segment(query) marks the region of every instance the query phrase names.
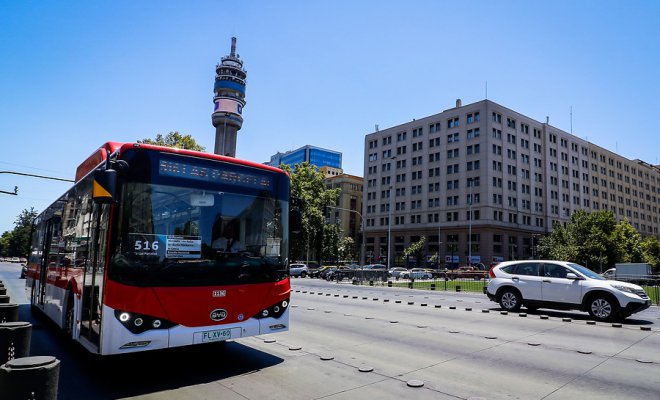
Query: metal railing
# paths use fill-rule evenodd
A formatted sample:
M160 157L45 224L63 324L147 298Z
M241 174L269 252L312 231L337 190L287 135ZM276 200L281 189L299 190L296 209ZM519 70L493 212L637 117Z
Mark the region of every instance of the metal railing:
M364 270L345 270L333 275L331 280L338 282L349 282L355 285L397 287L422 290L441 291L469 292L474 293L485 293L489 282L489 278L479 278L481 277L470 278L442 277L438 276L427 279L407 279L390 277L388 271L374 270L376 271ZM641 286L649 297L653 305L660 305L660 279L647 279L643 280L635 279L630 282Z

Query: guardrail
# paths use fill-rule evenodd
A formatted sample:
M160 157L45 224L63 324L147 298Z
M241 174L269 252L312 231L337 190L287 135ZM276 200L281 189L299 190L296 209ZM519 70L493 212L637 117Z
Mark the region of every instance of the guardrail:
M398 279L390 277L387 271L351 270L346 270L334 275L332 280L337 282L348 281L355 285L399 287L422 290L467 292L478 293L485 293L489 280L487 277L464 278L436 277L429 279ZM630 281L643 288L651 300L654 305L660 305L660 279L653 279L639 280L638 278Z

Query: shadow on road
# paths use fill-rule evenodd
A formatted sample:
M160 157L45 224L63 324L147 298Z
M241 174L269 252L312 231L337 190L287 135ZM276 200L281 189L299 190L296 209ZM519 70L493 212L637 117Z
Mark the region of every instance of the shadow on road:
M589 314L572 311L563 311L543 309L539 309L531 310L527 309L523 306L518 312L522 313L526 313L529 315L546 315L552 318L570 318L577 321L588 321L593 319ZM619 319L611 322L617 322L626 325L635 326L654 325L654 322L646 319L639 319L635 318L635 314L623 320ZM491 307L489 310L498 312L503 310L500 307Z
M116 356L104 356L92 355L78 344L71 341L46 317L38 312L33 313L29 305L22 305L19 310L19 319L33 324L31 351L31 355L51 355L61 360L58 399L113 399L136 396L207 383L252 372L279 364L284 360L236 342L219 343L145 352Z

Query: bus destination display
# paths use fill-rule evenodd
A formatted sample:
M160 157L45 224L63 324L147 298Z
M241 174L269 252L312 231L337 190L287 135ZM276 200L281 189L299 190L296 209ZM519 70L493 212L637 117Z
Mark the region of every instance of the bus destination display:
M238 171L231 171L202 165L170 160L160 160L159 167L159 175L164 176L183 178L234 185L265 189L272 189L272 178L268 176Z

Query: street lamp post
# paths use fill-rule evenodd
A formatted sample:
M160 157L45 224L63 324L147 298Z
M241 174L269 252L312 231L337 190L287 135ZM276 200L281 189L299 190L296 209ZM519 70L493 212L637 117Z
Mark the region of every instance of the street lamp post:
M389 189L388 190L388 194L390 199L389 203L388 218L388 246L387 265L388 269L390 269L392 264L391 263L391 235L392 213L392 201L393 195L392 193L393 189L393 185L390 185Z
M392 179L391 183L388 190L389 201L388 220L388 243L387 266L389 270L392 266L391 261L391 235L392 213L393 208L392 203L394 195L393 193L395 180L393 180L390 174L390 179ZM393 156L388 160L393 161L396 159L396 156ZM395 170L396 172L396 167Z
M471 245L472 237L472 207L473 199L472 182L474 182L470 179L472 178L468 179L469 191L469 232L468 237L469 235L468 246L468 263L471 267L472 263Z
M356 213L359 217L361 221L362 230L362 241L360 255L360 264L363 265L365 264L365 235L364 230L365 226L364 219L361 213L356 210L349 209L335 206L327 206L327 208L331 208Z

